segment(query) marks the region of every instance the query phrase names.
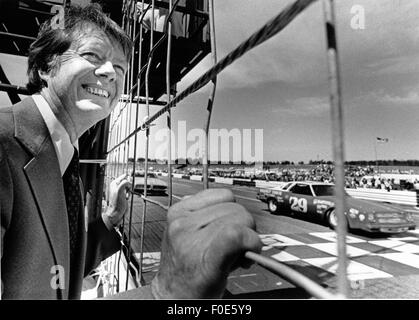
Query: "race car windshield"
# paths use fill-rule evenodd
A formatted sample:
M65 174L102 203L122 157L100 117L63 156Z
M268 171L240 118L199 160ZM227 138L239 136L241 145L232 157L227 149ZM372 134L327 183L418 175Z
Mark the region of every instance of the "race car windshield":
M136 172L135 175L137 177L143 177L146 175L142 172ZM148 172L147 177L153 178L156 178L156 175L153 173L149 173Z
M318 196L333 196L334 194L334 186L332 185L312 185L314 191L317 197Z

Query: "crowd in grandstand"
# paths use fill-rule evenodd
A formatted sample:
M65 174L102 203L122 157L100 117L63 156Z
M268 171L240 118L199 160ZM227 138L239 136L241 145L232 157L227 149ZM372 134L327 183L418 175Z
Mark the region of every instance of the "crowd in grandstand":
M210 169L210 176L216 177L249 179L254 180L277 181L287 182L290 181L319 181L329 183L334 183L334 166L329 164L320 164L311 169L294 167L270 170L252 170L252 168L244 169L231 168L229 169ZM347 166L345 169L345 176L346 188L368 188L381 189L389 191L394 190L419 190L419 180L410 181L408 180L404 181L383 177L377 174L377 168L373 166ZM186 168L178 171L188 175L202 175L202 169Z

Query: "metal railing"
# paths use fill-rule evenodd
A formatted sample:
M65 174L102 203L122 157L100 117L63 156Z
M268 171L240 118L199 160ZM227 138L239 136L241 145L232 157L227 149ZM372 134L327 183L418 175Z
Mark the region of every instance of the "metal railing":
M172 27L171 19L180 1L167 0L169 10L165 21L164 34L156 42L154 38L154 14L151 14L150 42L147 61L143 66L141 59L143 47L143 28L142 20L148 10L155 11L155 1L150 1L147 7L143 1L125 0L123 8L123 26L134 41L133 58L138 57L138 74L133 74L133 60L125 82L125 93L129 98L121 102L111 115L108 151L108 166L107 173L109 180L123 173L132 174L132 193L128 221L128 249L127 264L130 265L131 253L131 228L135 195L142 199L143 208L141 217L140 252L138 276L139 283L145 284L142 271L145 227L148 202L166 210L171 206L173 197L172 182L171 135L169 130L168 141L168 204L163 204L148 197L147 190L149 163L148 164L150 128L159 117L167 115L167 128L171 131L172 123L171 109L181 101L204 86L211 82L211 88L206 109L207 115L205 125L205 145L202 153L203 165L203 188L209 188L208 169L208 136L216 90L217 75L250 50L279 33L310 5L318 0L297 0L286 7L280 13L223 58L217 62L213 0L204 0L209 17L209 29L211 47L212 67L183 91L172 97L173 87L170 76L172 41L171 33ZM348 282L346 274L347 263L346 250L346 230L344 186L344 157L343 112L342 108L339 63L335 26L334 5L333 0L322 0L323 4L325 27L327 38L327 48L333 144L333 154L335 163L336 187L336 210L338 218L338 287L339 295L334 295L319 285L298 272L275 260L252 252L246 252L246 257L309 292L313 297L325 299L345 298L348 294ZM167 45L166 68L166 104L151 116L149 90L150 68L156 47L165 43ZM140 194L134 192L138 136L143 130L145 134L144 153L144 193ZM145 71L145 97L140 101L145 101L146 118L139 125L140 98L133 103L133 94L136 90L136 97L140 97L140 75ZM129 163L130 149L134 149L132 167ZM133 109L135 113L135 124L131 123ZM141 5L142 13L138 15L137 5ZM129 267L125 278L128 279ZM126 229L123 224L122 232ZM130 144L133 139L133 148Z

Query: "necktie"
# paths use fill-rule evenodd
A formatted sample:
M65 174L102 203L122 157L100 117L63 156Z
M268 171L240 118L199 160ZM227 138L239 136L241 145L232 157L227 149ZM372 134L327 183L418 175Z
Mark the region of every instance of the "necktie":
M74 256L77 249L78 233L78 216L80 212L81 206L81 192L79 182L79 162L78 153L76 149L74 149L73 157L69 165L64 174L63 178L63 182L66 200L69 227L70 237L70 265L74 260Z

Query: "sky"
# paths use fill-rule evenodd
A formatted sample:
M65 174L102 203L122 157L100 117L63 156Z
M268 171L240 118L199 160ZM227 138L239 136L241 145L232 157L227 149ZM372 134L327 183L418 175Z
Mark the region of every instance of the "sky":
M252 134L263 131L263 143L253 137L248 143L254 152L262 150L263 161L305 161L321 159L332 160L332 148L326 42L321 1L316 1L280 33L249 52L219 74L211 124L213 130L240 133L243 141L245 131L251 129ZM419 0L336 0L337 36L342 84L342 99L344 123L345 160L396 159L400 160L419 159ZM291 0L224 0L214 1L217 54L219 61L282 10ZM185 127L192 138L205 123L207 102L211 86L207 85L178 104L172 113L173 129L175 136L174 153L180 148L181 128ZM11 82L20 85L25 83L25 59L0 54L0 62ZM211 58L208 56L177 85L179 93L212 66ZM151 129L150 157L159 153L162 142L157 140L167 120L162 116ZM139 134L139 157L144 154L144 134ZM0 93L0 105L8 104L9 100L4 93ZM186 142L188 150L193 150L199 139ZM388 143L377 143L376 137L387 138ZM146 113L142 109L139 118L143 119ZM161 107L152 106L151 114ZM230 158L234 149L230 141Z

